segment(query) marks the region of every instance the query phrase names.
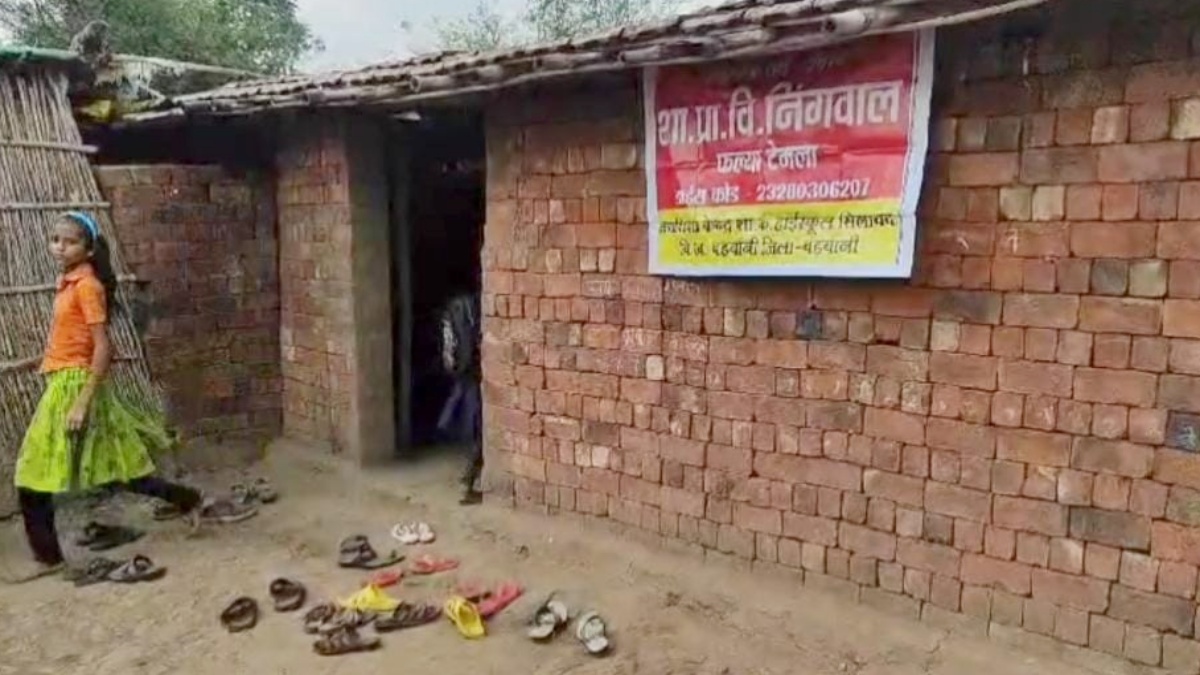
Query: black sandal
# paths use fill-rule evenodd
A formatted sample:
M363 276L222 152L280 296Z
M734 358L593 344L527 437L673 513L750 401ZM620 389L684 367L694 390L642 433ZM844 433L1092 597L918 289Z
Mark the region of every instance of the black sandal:
M435 621L441 616L441 609L431 605L412 605L402 602L390 615L378 618L375 622L375 630L381 633L394 631L426 625Z
M406 560L404 556L393 550L387 557L381 557L370 544L368 539L361 535L354 535L342 541L339 548L339 559L338 563L340 567L351 569L376 570L396 565Z
M297 610L304 605L306 597L306 589L302 584L288 579L281 578L273 581L269 587L269 593L273 601L275 610L279 612L289 612Z
M131 583L148 582L160 579L167 573L166 568L158 567L147 556L139 555L115 568L108 574L107 579L115 583Z
M93 521L85 526L81 535L76 541L77 545L87 548L94 552L108 551L137 541L144 536L143 532L128 527L104 525Z
M358 634L357 629L350 627L344 627L325 636L314 643L313 648L316 653L323 656L334 656L369 651L379 648L381 641L378 637L364 638Z
M233 601L220 615L220 620L223 626L232 634L249 630L256 626L259 616L258 604L254 599L247 597L240 597Z

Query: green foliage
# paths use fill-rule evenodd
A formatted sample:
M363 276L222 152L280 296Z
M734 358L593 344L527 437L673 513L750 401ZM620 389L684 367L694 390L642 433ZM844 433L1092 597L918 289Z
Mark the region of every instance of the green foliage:
M536 42L552 41L585 35L621 25L634 24L666 15L678 9L681 0L528 0L524 11L519 17L511 18L505 16L486 0L480 0L470 13L460 18L435 22L434 27L440 48L449 49L474 50L489 50Z
M73 36L92 20L103 20L109 24L112 47L119 52L210 64L266 73L290 72L304 55L322 46L296 15L294 0L0 0L0 26L8 30L17 43L42 47L67 48Z

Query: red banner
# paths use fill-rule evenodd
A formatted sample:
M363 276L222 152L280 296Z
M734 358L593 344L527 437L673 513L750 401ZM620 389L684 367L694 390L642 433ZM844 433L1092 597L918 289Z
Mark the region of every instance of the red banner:
M926 148L932 71L932 34L906 33L869 38L840 47L753 60L651 69L646 75L647 157L653 272L673 274L734 275L907 276L911 271L916 209Z

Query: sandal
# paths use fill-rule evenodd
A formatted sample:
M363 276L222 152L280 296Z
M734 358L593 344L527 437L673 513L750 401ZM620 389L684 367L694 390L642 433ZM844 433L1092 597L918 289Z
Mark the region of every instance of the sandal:
M342 541L339 550L339 566L346 568L369 570L376 570L397 565L406 558L394 551L386 557L381 557L373 548L366 537L361 535L355 535Z
M436 541L436 535L430 525L424 522L419 522L416 527L416 533L419 543L427 545Z
M304 627L305 633L314 634L321 632L321 628L332 620L338 614L339 610L335 604L326 602L313 607L303 617Z
M107 577L109 581L117 583L131 583L148 582L160 579L167 573L166 568L156 566L147 556L139 555L129 561L112 570Z
M212 500L202 506L200 512L200 519L206 522L222 524L232 524L242 522L257 515L258 511L255 507L230 500Z
M279 496L277 491L266 478L261 477L256 479L250 488L253 498L264 504L271 504L278 501Z
M152 516L155 521L167 521L179 518L183 515L182 509L172 504L165 503L157 505L153 510Z
M442 610L435 606L429 605L411 605L407 603L401 603L390 615L376 619L375 630L380 633L394 631L426 625L435 621L441 615Z
M454 593L472 602L477 604L491 595L491 591L482 584L474 581L460 582L455 588Z
M318 632L324 635L347 629L357 630L370 624L376 619L376 613L350 608L341 608L319 628Z
M135 542L144 536L143 532L128 527L104 525L93 521L85 526L81 535L76 541L77 546L85 547L94 552L106 551Z
M357 610L369 613L373 616L377 613L387 613L395 610L401 603L376 586L369 584L340 603L343 608Z
M612 645L607 635L607 625L597 612L589 612L580 617L576 625L575 634L577 639L582 643L589 654L597 656L607 652Z
M288 579L281 578L272 581L269 587L269 593L273 601L275 610L279 612L289 612L297 610L304 605L306 597L306 589L302 584Z
M521 586L511 582L507 582L500 585L493 594L479 604L479 612L483 618L489 619L516 601L524 592Z
M254 495L250 487L241 483L231 485L230 492L230 501L238 505L245 506L253 506L255 501Z
M109 576L122 563L106 558L101 557L89 560L83 567L70 570L64 575L65 579L74 583L75 587L83 587L93 585L107 581Z
M420 536L417 530L417 525L413 523L402 525L397 523L393 528L391 532L392 537L402 544L408 546L415 545L420 542Z
M548 640L559 632L569 622L569 611L565 604L557 600L551 595L534 614L528 634L530 638L536 641Z
M326 635L314 643L313 648L316 653L323 656L334 656L369 651L379 648L381 642L378 637L365 638L361 637L355 628L345 627Z
M232 602L220 615L220 620L223 626L231 633L236 633L246 631L255 627L259 618L259 611L257 602L253 599L248 597L240 597Z
M453 570L459 567L459 561L451 558L440 558L429 555L422 555L415 560L409 570L410 573L421 576L430 575Z
M458 596L448 599L444 606L444 614L455 626L461 635L468 639L478 639L486 636L486 631L481 614L476 606L464 598Z
M365 585L371 585L380 588L387 588L399 584L402 580L405 574L404 570L400 569L392 569L378 572L371 576Z

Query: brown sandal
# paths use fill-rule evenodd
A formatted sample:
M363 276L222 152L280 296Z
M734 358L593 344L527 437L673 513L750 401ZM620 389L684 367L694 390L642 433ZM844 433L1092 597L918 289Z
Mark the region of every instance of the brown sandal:
M375 630L381 633L394 631L421 626L434 622L441 616L441 608L429 605L411 605L407 603L401 603L391 615L379 618L375 621Z
M303 585L289 579L281 578L273 581L269 587L269 593L273 601L275 610L279 612L289 612L297 610L304 604L306 597L306 590Z
M311 634L315 634L321 632L322 628L334 618L338 614L339 610L336 605L326 602L313 607L306 613L303 620L305 632Z
M361 535L355 535L342 541L339 548L339 566L352 569L375 570L393 566L404 561L405 557L393 551L386 557L380 556L371 545L366 537Z
M250 597L240 597L232 602L220 615L220 620L223 626L232 634L249 630L256 626L259 616L258 603Z
M369 651L379 648L381 643L378 637L365 638L361 637L355 628L345 627L326 635L313 644L313 648L316 653L323 656L334 656Z

